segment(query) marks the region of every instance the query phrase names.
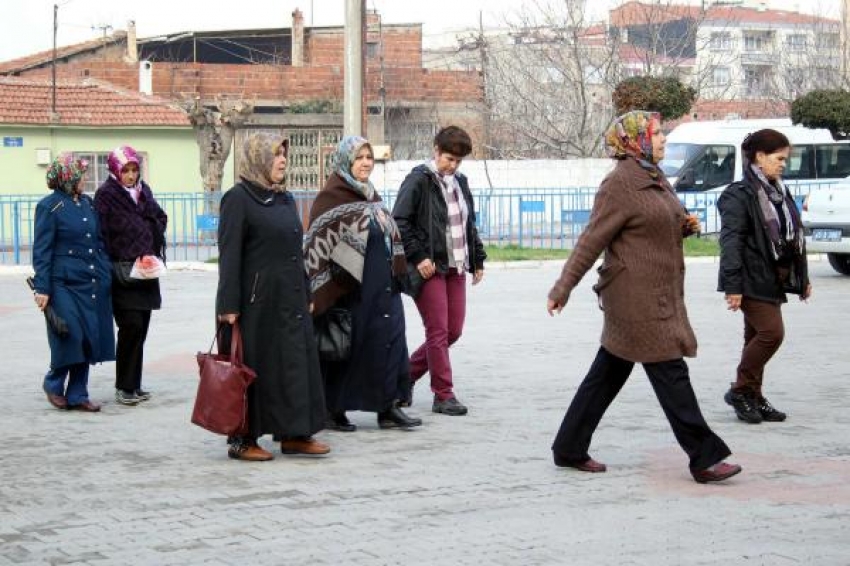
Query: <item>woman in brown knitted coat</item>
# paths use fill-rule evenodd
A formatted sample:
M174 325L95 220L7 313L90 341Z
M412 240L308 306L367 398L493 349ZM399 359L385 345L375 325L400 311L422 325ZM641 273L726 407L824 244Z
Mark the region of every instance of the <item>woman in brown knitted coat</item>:
M607 468L587 454L594 430L629 376L635 363L642 363L677 440L689 457L691 475L700 483L724 480L742 471L740 467L722 462L731 453L726 445L706 424L691 385L685 357L695 357L697 344L684 305L684 278L683 239L699 230L698 220L687 214L657 164L663 158L665 138L660 128L659 115L635 110L618 118L605 135L609 152L618 163L602 183L596 196L590 220L547 299L548 314L560 313L573 290L604 250L605 254L594 290L597 294L605 316L600 348L587 376L579 387L563 421L552 448L556 465L591 472L604 472Z

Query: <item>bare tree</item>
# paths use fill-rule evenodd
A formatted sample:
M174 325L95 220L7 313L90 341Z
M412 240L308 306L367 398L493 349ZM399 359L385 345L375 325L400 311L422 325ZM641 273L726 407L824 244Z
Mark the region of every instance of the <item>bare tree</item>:
M617 70L613 44L608 38L604 27L589 28L584 25L584 2L580 0L566 0L559 3L537 3L507 23L510 31L507 35L489 40L485 81L489 106L492 149L497 156L514 158L567 157L583 157L598 154L601 147L601 135L611 118L610 88Z
M254 104L241 99L237 100L218 99L215 108L202 105L200 98L184 101L183 106L194 128L200 155L200 170L204 191L208 193L221 191L224 166L229 155L236 129L244 125L253 112Z

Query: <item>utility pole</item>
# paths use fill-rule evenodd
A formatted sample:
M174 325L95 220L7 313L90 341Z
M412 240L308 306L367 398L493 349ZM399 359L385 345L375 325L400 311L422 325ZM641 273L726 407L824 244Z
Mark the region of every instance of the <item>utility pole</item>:
M363 0L345 0L345 19L344 38L345 42L344 55L344 135L362 136L363 124L363 49L364 19Z
M483 102L484 110L482 118L483 136L484 158L487 159L491 157L491 138L490 134L491 124L491 106L488 93L487 76L487 69L488 63L483 24L483 11L479 11L479 35L477 43L479 48L481 71L481 77L483 89Z
M56 70L57 48L58 13L58 4L54 4L53 9L53 43L52 66L52 95L51 116L51 120L55 120L57 115L56 102Z

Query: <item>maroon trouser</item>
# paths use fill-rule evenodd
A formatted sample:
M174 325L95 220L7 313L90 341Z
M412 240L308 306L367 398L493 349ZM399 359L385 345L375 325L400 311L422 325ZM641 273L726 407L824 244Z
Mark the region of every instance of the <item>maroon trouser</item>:
M454 398L452 371L449 355L449 347L458 340L462 333L465 317L466 297L465 274L453 271L445 274L436 274L425 282L415 302L425 326L425 342L410 356L410 375L414 382L429 371L431 378L431 389L439 401Z
M764 368L780 347L784 337L784 327L780 304L746 298L742 299L741 308L744 315L744 346L740 362L737 371L737 380L733 386L733 390L758 397L762 397L762 388Z

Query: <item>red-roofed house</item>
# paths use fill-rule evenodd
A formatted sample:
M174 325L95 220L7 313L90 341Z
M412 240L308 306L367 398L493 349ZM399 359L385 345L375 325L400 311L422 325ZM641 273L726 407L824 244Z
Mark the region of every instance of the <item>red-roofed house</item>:
M0 187L1 194L30 194L44 192L46 166L60 152L71 152L86 157L93 164L87 177L87 190L93 190L106 177L106 157L109 151L122 144L132 145L144 155L143 176L158 191L193 191L199 189L198 168L198 153L193 130L184 112L163 99L123 90L112 85L90 80L74 82L63 81L56 84L54 105L54 90L50 82L0 76L0 168L3 172Z

